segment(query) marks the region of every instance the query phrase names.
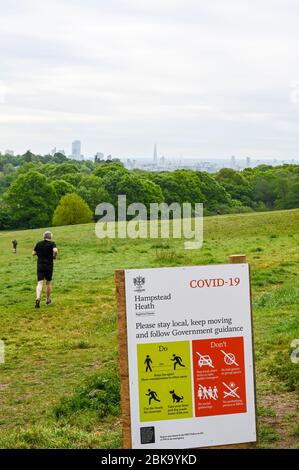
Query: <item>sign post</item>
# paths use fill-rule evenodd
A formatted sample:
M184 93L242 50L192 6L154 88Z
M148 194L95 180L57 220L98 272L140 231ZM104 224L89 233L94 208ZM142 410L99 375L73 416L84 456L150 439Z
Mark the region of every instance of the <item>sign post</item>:
M249 268L244 255L232 255L228 265L197 266L119 271L115 273L117 299L119 354L121 389L121 407L124 448L142 448L251 447L256 440L255 396Z

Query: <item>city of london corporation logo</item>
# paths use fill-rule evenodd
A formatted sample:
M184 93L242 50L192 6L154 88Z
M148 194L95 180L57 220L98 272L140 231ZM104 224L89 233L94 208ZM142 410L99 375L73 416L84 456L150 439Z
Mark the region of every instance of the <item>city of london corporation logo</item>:
M143 287L145 283L145 277L140 276L136 276L138 277L133 278L134 286L136 287L135 291L140 292L144 291Z

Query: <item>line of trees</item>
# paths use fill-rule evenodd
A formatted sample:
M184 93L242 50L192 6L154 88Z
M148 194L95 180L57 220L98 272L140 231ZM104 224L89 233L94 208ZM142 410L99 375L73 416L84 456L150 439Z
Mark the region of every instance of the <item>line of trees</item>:
M173 172L147 172L139 170L128 170L117 160L95 162L89 161L73 161L60 154L41 156L28 152L21 156L0 155L0 229L33 228L46 226L51 224L60 225L89 222L94 218L95 207L102 202L109 202L116 206L118 194L126 194L127 203L140 202L148 207L151 202L165 203L203 202L205 215L295 208L299 206L299 165L286 165L275 167L264 165L239 171L224 168L213 175L205 172L186 170L177 170Z

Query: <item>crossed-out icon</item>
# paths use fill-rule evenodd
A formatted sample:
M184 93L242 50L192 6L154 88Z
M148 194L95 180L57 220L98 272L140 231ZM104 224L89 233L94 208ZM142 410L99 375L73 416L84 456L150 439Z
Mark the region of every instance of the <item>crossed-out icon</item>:
M232 397L239 398L241 397L236 393L239 388L234 382L230 382L230 384L229 385L224 382L221 383L229 390L227 391L224 390L224 398Z

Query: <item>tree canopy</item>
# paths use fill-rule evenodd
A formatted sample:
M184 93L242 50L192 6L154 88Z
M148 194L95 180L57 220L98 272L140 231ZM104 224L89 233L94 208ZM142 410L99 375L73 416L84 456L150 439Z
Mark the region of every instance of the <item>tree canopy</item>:
M181 170L170 172L148 172L140 170L127 170L118 159L90 161L73 161L61 154L49 155L35 155L30 150L23 155L0 155L0 229L45 227L51 223L55 210L55 223L63 223L84 223L72 221L76 202L84 214L83 221L95 219L95 207L102 202L111 202L117 209L118 195L125 194L129 205L133 202L143 203L148 208L151 202L170 204L174 202L182 203L187 202L194 204L199 201L204 204L204 215L261 210L288 209L299 207L299 165L283 165L275 167L263 165L238 171L226 167L213 174L201 171ZM60 208L63 201L64 211Z
M33 170L26 173L18 175L13 181L5 195L5 200L9 209L13 227L23 227L30 228L41 227L47 225L51 217L57 201L57 197L54 189L45 176Z

